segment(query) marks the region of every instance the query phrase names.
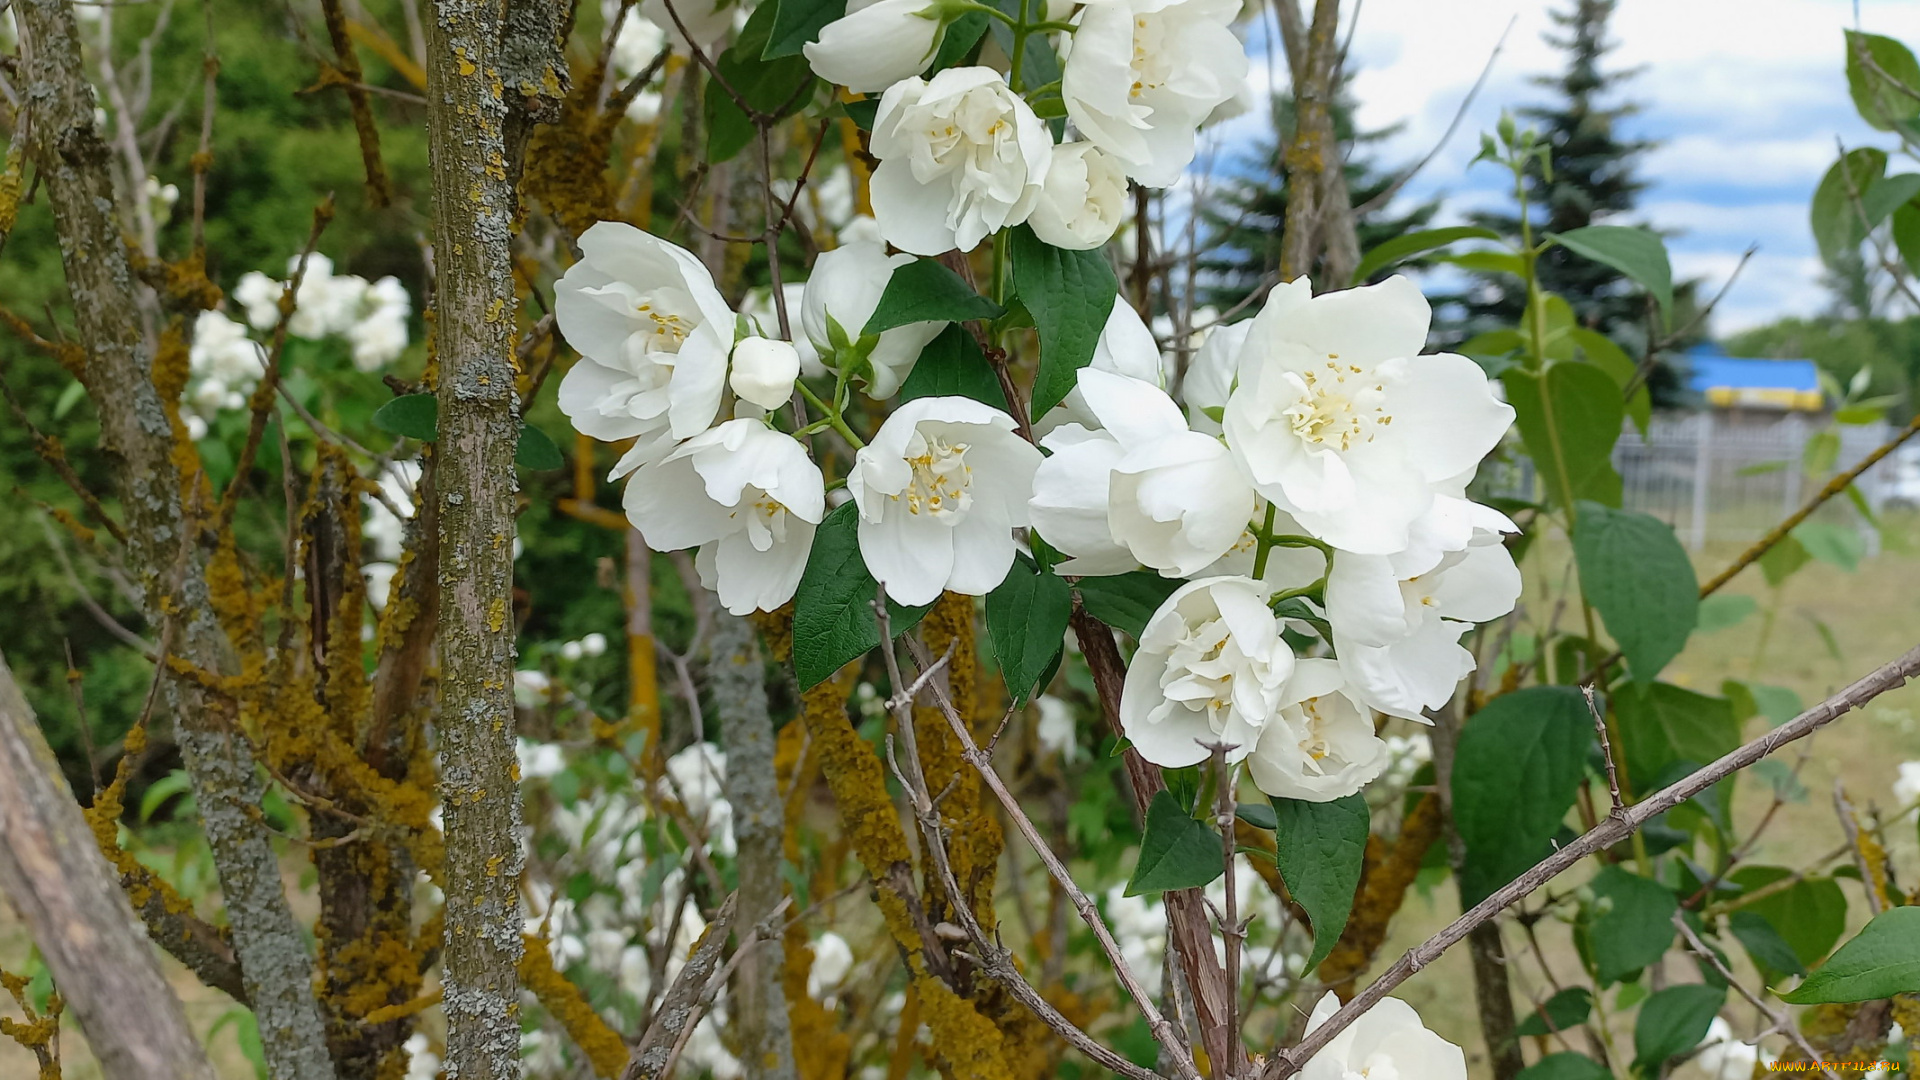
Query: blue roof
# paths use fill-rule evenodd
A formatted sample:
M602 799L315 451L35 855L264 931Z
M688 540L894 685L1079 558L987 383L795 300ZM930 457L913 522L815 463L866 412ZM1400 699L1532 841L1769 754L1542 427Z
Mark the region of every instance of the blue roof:
M1820 388L1816 364L1808 359L1737 358L1728 356L1718 346L1702 345L1688 351L1689 388L1699 393L1718 387L1738 389L1773 389L1800 392L1818 392Z

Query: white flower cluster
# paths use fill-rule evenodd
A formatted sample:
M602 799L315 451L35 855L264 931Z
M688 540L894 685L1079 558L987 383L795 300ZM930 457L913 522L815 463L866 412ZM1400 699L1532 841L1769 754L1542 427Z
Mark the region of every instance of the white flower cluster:
M1156 188L1174 184L1194 157L1197 130L1245 89L1248 66L1245 50L1231 28L1241 9L1236 0L1104 0L1083 4L1064 21L1044 23L1064 61L1059 83L1023 96L1020 82L986 66L951 67L922 79L952 22L968 6L932 0L856 0L803 51L816 74L849 90L880 95L870 148L879 165L873 176L872 197L880 235L891 245L922 256L970 250L995 231L1027 222L1048 245L1079 251L1110 241L1128 212L1128 180ZM1027 98L1055 92L1075 136L1058 143Z
M189 353L189 380L182 397L183 418L191 438L197 442L208 434L209 426L221 411L245 409L248 397L264 373L265 351L247 335L247 327L216 310L202 311L196 318Z
M363 372L376 372L397 359L409 343L408 318L411 312L411 298L397 278L389 276L372 282L354 275L334 274L332 260L317 252L308 255L305 272L295 296L296 309L287 328L291 335L311 341L340 336L351 346L354 367ZM242 276L233 293L254 330L267 331L280 322L279 302L286 284L255 270ZM289 258L288 278L298 270L300 257Z
M864 445L832 415L858 449L844 478L865 566L901 604L927 604L946 590L982 596L1005 580L1028 527L1066 556L1060 574L1102 576L1144 568L1185 580L1146 626L1126 681L1121 721L1137 750L1162 767L1197 765L1221 741L1268 795L1323 801L1350 794L1382 773L1392 757L1374 731L1374 712L1416 720L1448 700L1474 660L1458 642L1469 627L1512 610L1521 581L1501 536L1515 527L1501 514L1464 497L1480 459L1502 439L1514 417L1476 364L1456 354L1422 355L1431 309L1412 282L1397 277L1379 285L1315 297L1304 279L1275 289L1254 319L1213 331L1198 349L1179 404L1163 388L1163 359L1148 327L1117 297L1092 361L1063 405L1037 423L1046 457L1002 410L965 397L922 397L896 405ZM842 377L878 399L896 395L944 323L918 322L863 334L894 272L914 260L859 241L821 255L788 316L808 349L763 335L763 323L734 313L692 254L630 226L602 222L580 238L584 256L556 287L559 328L582 357L561 383L560 406L586 435L634 442L612 472L629 478L623 505L648 544L661 552L696 546L700 576L734 614L774 609L793 597L827 504L825 476L803 442L774 423L803 373L830 356ZM1322 640L1296 650L1304 632Z

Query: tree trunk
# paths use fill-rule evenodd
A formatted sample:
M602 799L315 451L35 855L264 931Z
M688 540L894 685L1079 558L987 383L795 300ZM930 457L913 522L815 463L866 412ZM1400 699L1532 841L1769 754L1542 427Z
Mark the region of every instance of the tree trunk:
M513 459L519 425L513 353L517 306L509 253L515 205L508 175L504 129L509 114L501 74L501 5L473 0L436 0L428 32L428 130L433 182L438 431L434 450L438 499L442 700L438 728L446 856L444 980L448 1074L467 1080L493 1080L520 1076L519 964L523 928L517 886L523 867L512 689L515 649L511 596L516 478Z
M732 807L732 826L737 847L738 915L742 929L753 927L775 909L785 890L781 872L785 812L775 781L775 743L765 691L765 668L749 620L715 609L707 678L726 751L725 794ZM742 1048L741 1056L751 1076L765 1080L792 1080L796 1076L789 1015L781 980L785 956L783 935L774 933L752 950L731 980Z
M146 617L157 627L168 611L177 612L177 652L203 671L233 671L232 650L214 615L205 575L206 553L189 535L194 527L183 510L182 478L171 456L176 433L153 382L154 350L142 331L134 282L114 204L108 149L93 124L93 101L68 0L27 0L14 4L28 57L25 73L31 152L52 210L84 358L82 377L100 415L102 449L110 461L125 513L129 563L140 579ZM220 882L250 1005L255 1011L270 1073L279 1080L331 1080L333 1074L313 987L313 964L286 900L270 832L250 814L265 797L248 742L237 735L233 705L188 680L166 679L166 696Z
M56 988L77 1015L106 1080L213 1080L214 1072L189 1027L181 1004L161 975L150 944L66 783L27 703L0 656L0 888L21 916L53 975Z

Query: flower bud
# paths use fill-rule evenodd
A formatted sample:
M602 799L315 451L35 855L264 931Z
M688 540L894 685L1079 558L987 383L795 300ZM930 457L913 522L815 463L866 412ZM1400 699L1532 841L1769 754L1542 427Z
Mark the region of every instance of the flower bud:
M729 380L730 386L740 398L769 410L777 409L789 399L800 370L800 355L791 343L771 338L747 337L737 344L732 355L732 368Z
M1038 238L1055 247L1071 250L1093 249L1106 243L1122 223L1127 209L1127 181L1122 165L1087 142L1073 142L1055 146L1041 192L1029 222Z
M814 72L828 81L859 92L880 92L900 80L919 74L931 61L943 28L938 6L925 0L880 0L863 7L850 9L847 15L824 26L817 42L805 44L803 50Z

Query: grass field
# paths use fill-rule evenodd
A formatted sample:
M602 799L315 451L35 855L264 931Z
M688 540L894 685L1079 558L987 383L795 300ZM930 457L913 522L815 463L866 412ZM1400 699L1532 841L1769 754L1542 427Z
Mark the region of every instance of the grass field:
M1763 623L1758 614L1731 628L1695 635L1666 678L1701 691L1716 692L1722 679L1734 677L1787 687L1809 704L1920 641L1920 516L1888 519L1885 549L1851 574L1821 563L1809 564L1785 584L1766 651L1755 658ZM1900 762L1920 757L1920 685L1887 694L1862 712L1845 718L1788 753L1789 764L1807 755L1801 777L1810 797L1782 808L1750 861L1798 868L1841 841L1830 797L1835 779L1842 780L1857 805L1891 811L1889 788ZM1457 949L1404 985L1398 994L1416 1006L1434 1029L1466 1047L1475 1077L1487 1075L1474 1017L1469 969L1465 949ZM1411 896L1376 967L1446 923L1458 910L1451 884L1443 884L1428 897ZM168 961L196 1030L209 1031L233 1005L220 994L205 989ZM1579 973L1565 926L1548 919L1539 925L1546 962L1560 980L1574 980ZM1888 829L1896 875L1907 888L1920 880L1920 848L1910 822ZM1522 936L1510 931L1517 993L1540 998L1553 991L1533 954L1521 952ZM31 947L20 927L0 904L0 967L18 968ZM228 1028L212 1044L222 1075L238 1080L253 1075ZM98 1075L73 1024L65 1038L67 1080L91 1080ZM1748 784L1736 798L1735 817L1749 828L1770 801L1761 784ZM33 1076L32 1058L0 1039L0 1078ZM1717 570L1738 553L1740 544L1712 545L1696 559L1703 576ZM1768 592L1758 570L1749 570L1727 588L1768 604ZM1742 1035L1756 1029L1746 1005L1732 1009ZM1835 657L1812 620L1829 625L1839 656ZM1581 867L1570 872L1560 889L1591 871ZM1749 721L1749 736L1762 729L1765 720ZM0 1016L17 1016L9 1002L2 1002ZM1693 978L1670 959L1676 978ZM1844 885L1859 909L1857 886Z

